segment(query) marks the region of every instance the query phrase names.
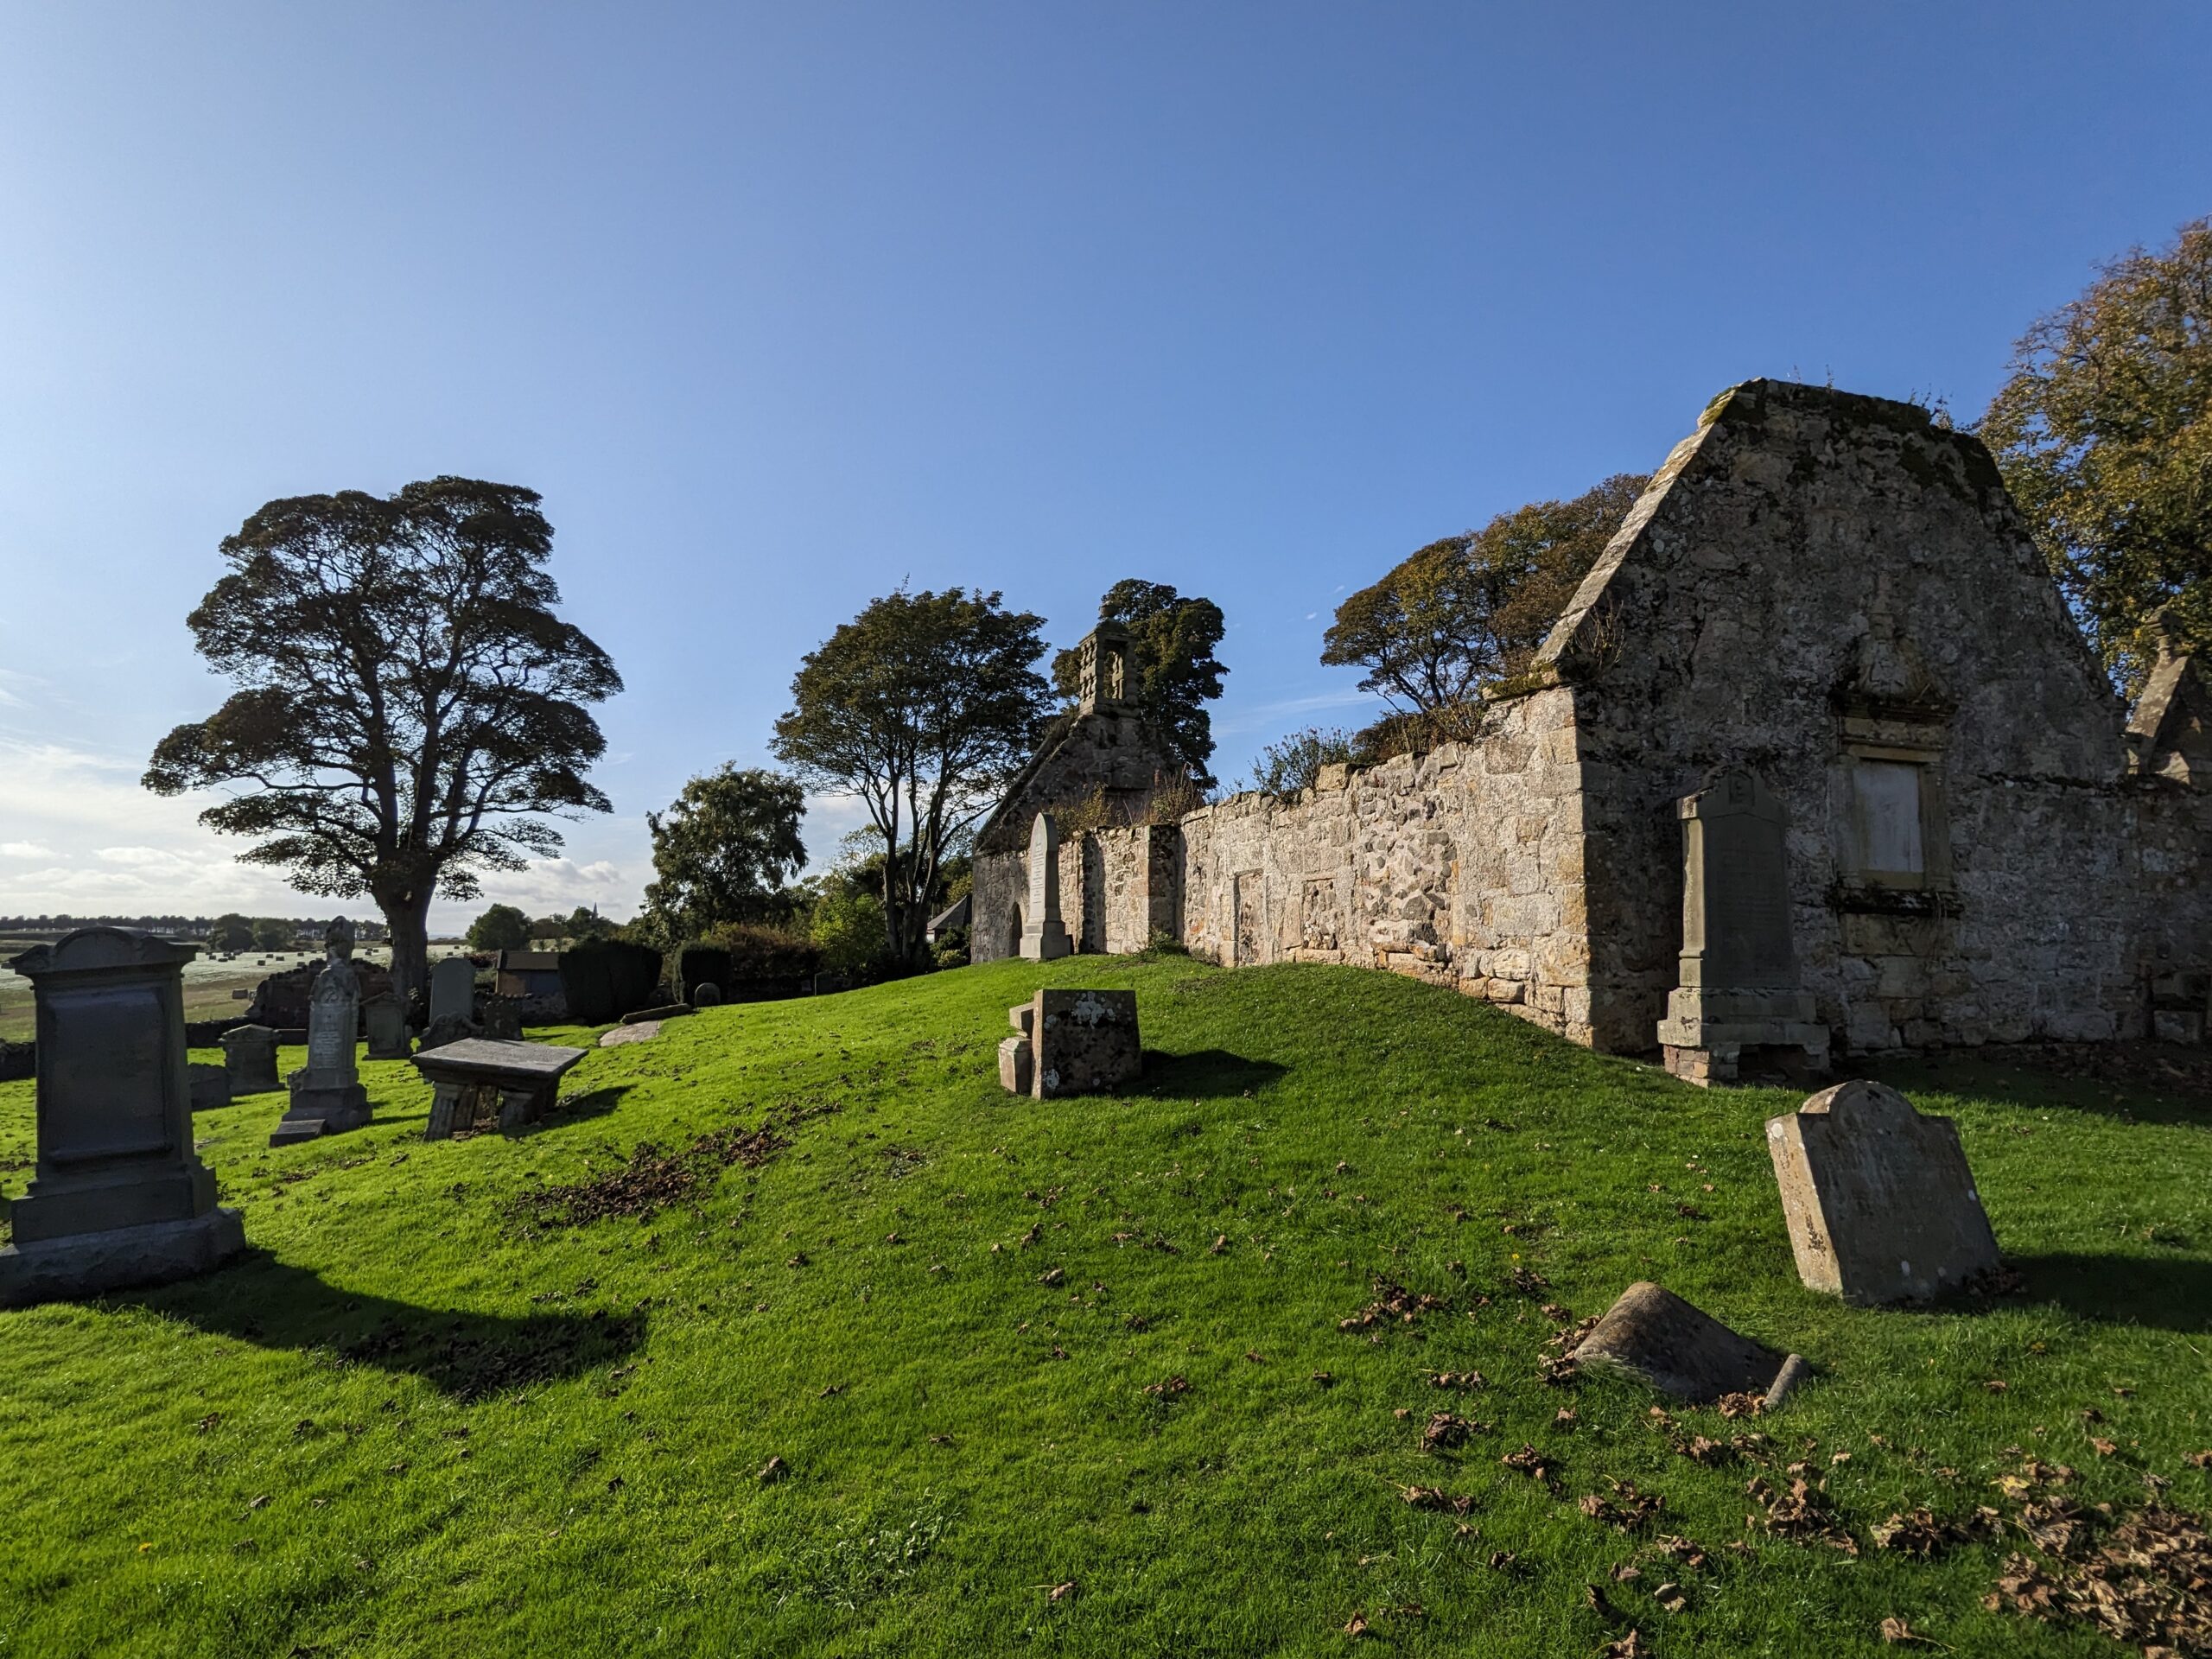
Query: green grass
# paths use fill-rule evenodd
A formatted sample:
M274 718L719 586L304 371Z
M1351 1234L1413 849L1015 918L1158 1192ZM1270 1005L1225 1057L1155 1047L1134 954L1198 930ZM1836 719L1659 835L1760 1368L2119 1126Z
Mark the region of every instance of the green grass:
M2118 1654L2102 1636L1980 1609L2003 1552L1973 1545L1928 1562L1793 1543L1746 1529L1748 1465L1707 1468L1674 1453L1630 1389L1537 1380L1546 1297L1586 1316L1646 1276L1821 1369L1781 1414L1749 1424L1682 1413L1684 1428L1721 1437L1755 1427L1827 1475L1838 1516L1859 1536L1900 1505L1968 1510L2024 1452L2080 1466L2084 1500L2140 1503L2145 1471L2172 1478L2171 1503L2202 1510L2212 1476L2183 1462L2212 1440L2212 1119L2175 1102L1966 1060L1893 1073L1925 1109L1955 1115L1999 1238L2026 1274L2027 1294L1943 1312L1848 1310L1797 1285L1760 1128L1789 1095L1692 1090L1644 1065L1586 1053L1452 994L1355 969L1216 970L1180 958L995 964L827 999L709 1010L643 1045L590 1053L550 1122L526 1135L423 1143L429 1092L404 1064L364 1065L379 1121L361 1133L272 1153L273 1094L200 1116L202 1147L258 1254L211 1279L93 1304L0 1313L0 1655L620 1654L1584 1655L1621 1633L1587 1603L1594 1581L1657 1655L1873 1653L1890 1614L1963 1654ZM993 1058L1008 1005L1039 983L1134 986L1152 1063L1134 1096L1037 1103L999 1091ZM773 1115L791 1142L764 1165L711 1176L696 1206L572 1227L534 1227L523 1195ZM1697 1540L1709 1565L1607 1580L1646 1548L1578 1512L1610 1478L1665 1496L1658 1529ZM1382 1273L1452 1307L1368 1338L1338 1331ZM0 1086L0 1166L11 1195L27 1180L34 1107L29 1084ZM1454 1454L1421 1451L1427 1414L1449 1407L1495 1427ZM1562 1465L1557 1497L1498 1462L1526 1440ZM1465 1518L1408 1507L1411 1483L1472 1499ZM1425 1375L1473 1369L1490 1387L1447 1396ZM1516 1265L1550 1281L1536 1299L1504 1287ZM1649 1593L1671 1575L1688 1602L1671 1616Z

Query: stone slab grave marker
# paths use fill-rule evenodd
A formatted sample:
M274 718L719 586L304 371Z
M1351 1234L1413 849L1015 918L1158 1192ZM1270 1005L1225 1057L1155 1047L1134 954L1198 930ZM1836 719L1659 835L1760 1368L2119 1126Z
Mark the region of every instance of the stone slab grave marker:
M86 1295L195 1274L219 1266L245 1248L240 1213L218 1206L214 1177L194 1152L181 970L197 949L123 929L96 926L15 957L10 966L33 982L35 1005L37 1164L27 1193L10 1205L13 1244L0 1252L0 1306Z
M212 1064L193 1063L188 1068L190 1109L194 1113L228 1106L232 1100L227 1066Z
M1626 1289L1573 1353L1577 1364L1596 1370L1610 1370L1630 1376L1672 1398L1689 1403L1706 1403L1732 1393L1758 1393L1773 1406L1805 1372L1804 1363L1793 1355L1786 1357L1747 1338L1656 1283L1641 1281Z
M441 961L431 969L430 980L429 1022L433 1024L449 1018L474 1023L475 966L465 957L450 957Z
M411 1056L412 1046L406 1021L405 1007L395 995L387 995L372 998L362 1005L362 1016L366 1041L366 1057L372 1060L403 1059Z
M224 1050L232 1096L273 1091L283 1086L276 1069L276 1031L257 1024L233 1027L219 1039Z
M364 1087L359 1081L354 1047L359 1021L359 982L351 960L356 935L352 922L339 917L326 930L326 963L315 979L310 999L307 1066L289 1077L290 1104L269 1141L272 1147L283 1146L364 1127L373 1116Z
M1028 849L1028 900L1020 945L1020 957L1044 962L1071 955L1072 948L1061 913L1058 866L1058 832L1051 814L1039 812L1033 823Z
M1737 769L1676 804L1684 830L1684 899L1679 982L1656 1032L1669 1071L1703 1085L1773 1069L1799 1078L1827 1071L1829 1038L1799 982L1786 859L1787 810L1755 773Z
M1109 1090L1137 1079L1142 1066L1135 993L1128 990L1044 989L1035 994L1029 1029L1033 1095L1040 1099Z
M1766 1135L1802 1282L1859 1306L1925 1300L1955 1288L2000 1265L1999 1252L1951 1119L1921 1116L1899 1092L1869 1080L1852 1080L1814 1095L1796 1112L1769 1120Z
M1008 1011L1009 1022L1016 1034L1002 1039L999 1048L999 1068L1001 1085L1009 1092L1028 1096L1033 1087L1033 1053L1031 1038L1035 1005L1027 1002L1013 1006Z
M467 1039L416 1054L412 1061L423 1077L434 1085L434 1097L425 1138L434 1141L481 1128L508 1129L543 1120L556 1101L560 1077L586 1056L584 1049L490 1039Z

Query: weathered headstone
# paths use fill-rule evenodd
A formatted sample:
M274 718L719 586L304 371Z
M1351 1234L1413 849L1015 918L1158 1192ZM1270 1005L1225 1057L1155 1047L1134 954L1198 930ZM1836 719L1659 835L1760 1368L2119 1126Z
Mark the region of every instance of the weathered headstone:
M1785 851L1787 817L1784 807L1756 774L1738 769L1676 804L1684 829L1684 900L1678 988L1671 993L1657 1035L1669 1071L1695 1084L1726 1082L1773 1069L1796 1078L1823 1072L1827 1065L1828 1035L1800 985Z
M218 1206L214 1178L193 1151L181 972L196 950L128 930L84 929L12 958L14 970L33 980L35 1005L37 1165L27 1193L10 1206L13 1245L0 1252L0 1306L86 1295L187 1276L218 1267L245 1246L239 1213Z
M440 961L431 969L429 1018L431 1025L449 1017L473 1023L474 1017L474 965L465 957L451 957Z
M394 995L388 995L370 999L362 1005L362 1016L366 1041L366 1057L373 1061L410 1058L412 1049L404 1005Z
M275 1090L283 1086L276 1069L276 1032L266 1027L249 1025L232 1028L221 1037L232 1096Z
M1922 1116L1897 1090L1867 1080L1852 1080L1812 1096L1796 1112L1769 1120L1767 1135L1796 1263L1803 1284L1860 1306L1929 1299L2000 1266L1999 1254L1952 1119Z
M723 995L720 986L711 982L700 982L693 988L690 1001L695 1008L718 1007L723 1002Z
M1141 1074L1141 1058L1135 994L1127 990L1046 990L1035 994L1028 1039L1033 1055L1033 1093L1039 1099L1108 1090L1134 1080Z
M486 998L480 1008L480 1027L484 1037L498 1040L519 1041L522 1036L521 1008L514 999L500 997Z
M192 1063L188 1069L190 1109L194 1113L228 1106L232 1100L226 1066L214 1064Z
M467 1039L413 1057L420 1075L435 1085L426 1139L450 1138L454 1133L495 1127L505 1130L542 1120L554 1103L560 1077L586 1056L583 1049L486 1039Z
M1028 960L1049 961L1071 954L1072 946L1061 914L1058 867L1058 833L1051 814L1039 812L1033 823L1028 848L1028 899L1019 954Z
M371 1122L372 1109L358 1076L354 1039L359 1024L359 986L351 959L355 937L353 924L341 917L333 921L326 933L327 959L311 995L308 1030L308 1065L289 1078L290 1105L270 1137L270 1146L283 1146L359 1128Z
M1704 1403L1732 1393L1770 1394L1785 1370L1785 1357L1744 1337L1656 1283L1642 1281L1628 1287L1572 1354L1578 1366L1618 1371L1635 1377L1662 1393L1689 1403Z

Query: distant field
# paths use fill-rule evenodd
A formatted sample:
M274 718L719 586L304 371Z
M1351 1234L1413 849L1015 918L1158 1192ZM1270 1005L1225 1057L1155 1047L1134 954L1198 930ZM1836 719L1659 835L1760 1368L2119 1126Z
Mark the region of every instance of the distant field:
M243 1014L253 988L265 977L319 958L321 951L245 952L221 960L204 950L184 970L185 1017L188 1021L212 1020ZM28 1040L34 1033L33 992L30 981L0 967L0 1040ZM0 964L39 944L51 941L16 937L0 937ZM364 946L357 951L357 959L388 966L389 954L385 946ZM433 961L459 951L460 946L434 944L429 950Z

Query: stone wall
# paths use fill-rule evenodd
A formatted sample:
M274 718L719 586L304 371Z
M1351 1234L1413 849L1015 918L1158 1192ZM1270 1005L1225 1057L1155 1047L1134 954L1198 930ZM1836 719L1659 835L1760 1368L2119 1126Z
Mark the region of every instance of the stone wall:
M1595 1039L1604 1048L1644 1048L1673 984L1680 926L1680 834L1671 804L1727 765L1757 768L1788 804L1796 946L1820 1015L1850 1052L2038 1039L2091 1040L2142 1030L2145 978L2162 949L2199 967L2212 934L2202 850L2202 801L2130 784L2122 705L2085 645L1979 442L1933 425L1919 408L1819 389L1756 381L1723 395L1670 457L1548 639L1538 666L1573 686L1583 751ZM1867 777L1876 772L1919 800L1920 881L1857 870Z
M1059 849L1063 915L1079 950L1130 952L1162 930L1224 965L1313 960L1369 964L1457 986L1576 1040L1619 1052L1652 1051L1681 950L1681 830L1675 804L1732 766L1757 770L1788 809L1789 921L1805 986L1838 1053L2029 1040L2212 1034L2212 793L2189 766L2204 721L2177 715L2133 734L1978 440L1935 425L1918 407L1783 383L1751 382L1717 398L1662 469L1562 616L1531 672L1488 701L1475 738L1356 772L1332 766L1294 801L1243 794L1167 824L1066 834ZM1020 839L1039 809L1071 805L1135 753L1077 722L1027 775L976 862L975 959L1012 954L1027 881ZM2211 695L2185 666L2168 702L2188 713Z

